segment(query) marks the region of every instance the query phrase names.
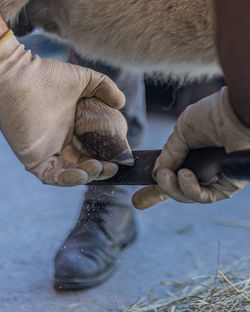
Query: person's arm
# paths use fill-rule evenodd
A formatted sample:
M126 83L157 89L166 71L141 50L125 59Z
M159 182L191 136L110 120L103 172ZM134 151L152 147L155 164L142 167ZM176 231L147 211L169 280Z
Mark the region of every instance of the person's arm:
M1 15L0 16L0 38L2 38L8 31L9 30L7 25Z
M250 0L214 0L217 19L217 47L219 59L228 85L230 100L236 114L243 123L248 127L250 127L250 30Z

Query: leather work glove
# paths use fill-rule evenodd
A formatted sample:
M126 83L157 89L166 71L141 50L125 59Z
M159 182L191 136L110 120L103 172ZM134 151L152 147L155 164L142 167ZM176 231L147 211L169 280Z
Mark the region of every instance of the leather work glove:
M26 169L34 174L44 183L63 186L85 184L95 179L104 179L113 176L117 171L117 165L106 161L100 162L94 159L82 157L72 142L77 101L81 98L97 98L111 107L119 110L125 103L125 97L115 84L106 76L86 68L52 60L42 59L37 55L33 57L30 51L26 51L23 46L16 39L10 30L0 41L0 128L15 154L24 165Z
M247 181L242 181L230 179L221 174L216 182L209 186L201 186L193 172L188 169L184 169L178 170L181 166L189 151L189 150L207 147L224 147L227 152L237 151L250 148L250 128L247 128L243 125L235 114L229 100L227 87L224 87L218 92L201 100L195 104L189 106L180 116L175 126L174 130L156 161L153 172L153 176L158 185L152 185L138 191L133 198L133 203L136 208L143 209L147 208L170 197L180 202L189 203L197 202L200 203L210 203L224 199L231 198L234 193L240 190L246 185Z

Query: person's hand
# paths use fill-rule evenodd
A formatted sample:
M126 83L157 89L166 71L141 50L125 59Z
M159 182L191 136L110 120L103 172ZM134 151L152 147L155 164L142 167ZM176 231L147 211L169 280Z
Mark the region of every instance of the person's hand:
M78 100L83 97L88 98L97 98L111 107L119 109L125 104L125 98L123 94L111 80L104 75L89 69L57 61L42 59L37 56L32 56L30 51L26 51L10 31L0 41L0 128L15 154L24 165L26 169L34 174L43 182L49 184L65 186L84 184L96 179L102 179L112 177L117 171L117 165L106 161L101 162L81 156L72 142L74 128L76 107Z
M231 197L236 192L242 189L245 185L247 181L242 181L229 179L222 174L218 178L217 182L209 186L201 186L193 172L187 169L178 170L181 166L190 149L194 149L217 146L225 148L226 152L230 152L242 150L250 148L250 128L247 128L243 125L235 114L229 100L227 87L224 87L218 92L201 100L197 103L189 106L180 116L174 129L156 162L153 172L153 176L158 185L152 185L138 191L133 198L133 203L136 208L143 209L147 208L170 197L180 202L189 203L197 202L202 203L210 203Z

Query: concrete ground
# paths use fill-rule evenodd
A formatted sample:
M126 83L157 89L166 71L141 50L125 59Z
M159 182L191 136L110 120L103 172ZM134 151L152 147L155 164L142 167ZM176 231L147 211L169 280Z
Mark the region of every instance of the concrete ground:
M0 187L1 192L0 205L0 312L114 312L131 303L146 290L157 282L165 280L182 279L198 270L202 274L215 272L217 263L217 247L219 239L221 243L221 264L229 264L237 258L250 254L250 214L249 199L250 185L232 199L210 205L202 205L198 204L186 205L169 200L155 207L143 212L137 212L138 230L138 240L123 252L118 262L117 268L114 274L107 282L93 289L76 292L56 292L53 288L53 258L58 249L77 219L83 196L84 187L62 188L42 185L35 177L25 171L12 152L3 137L0 135L0 166L1 170ZM174 121L161 114L160 115L150 114L149 119L148 135L145 149L161 148L172 128ZM220 224L221 222L229 225L238 220L238 226L232 227Z

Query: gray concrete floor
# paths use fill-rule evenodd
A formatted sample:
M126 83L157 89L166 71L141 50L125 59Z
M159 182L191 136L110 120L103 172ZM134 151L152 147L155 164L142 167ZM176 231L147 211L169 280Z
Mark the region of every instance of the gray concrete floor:
M182 279L197 270L197 262L194 257L198 259L200 273L212 273L216 271L217 248L218 240L221 240L221 264L228 264L236 258L250 254L250 247L249 240L250 228L221 226L213 223L219 220L228 222L241 221L250 223L249 186L243 191L232 199L211 205L184 205L170 200L144 212L137 212L139 233L137 241L123 252L119 260L115 274L106 282L102 285L86 291L57 293L53 288L53 257L77 218L82 200L84 187L60 188L42 185L35 177L24 171L22 166L17 160L1 135L0 140L1 188L0 207L1 211L0 224L0 312L54 312L58 311L71 312L95 312L118 311L119 307L130 304L147 289L155 283L164 280ZM161 147L172 128L173 122L165 116L151 115L149 119L148 139L145 148L157 148Z

